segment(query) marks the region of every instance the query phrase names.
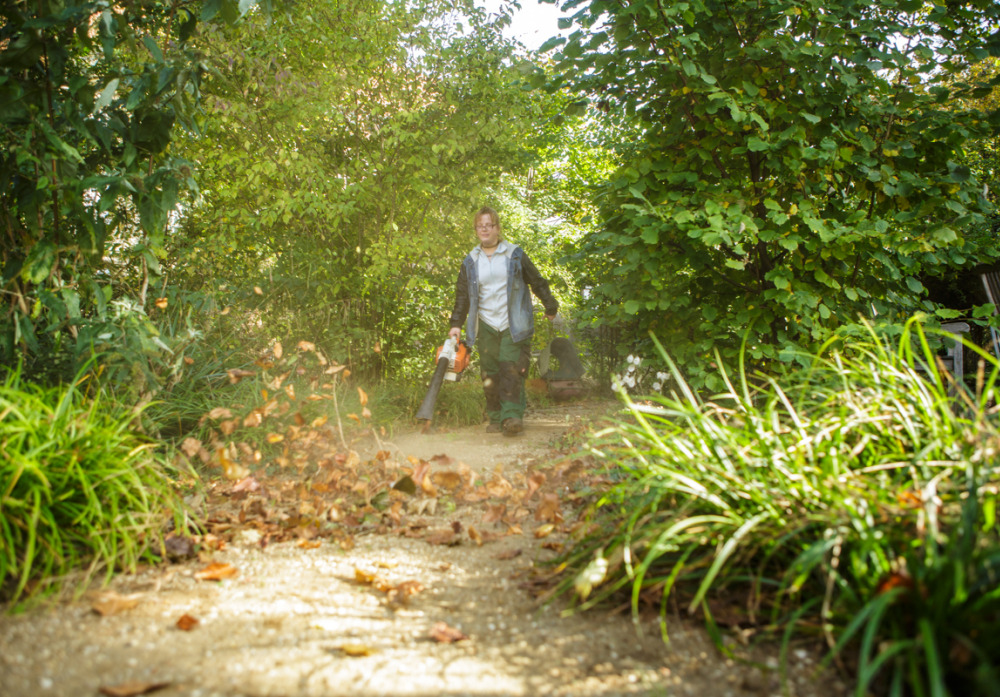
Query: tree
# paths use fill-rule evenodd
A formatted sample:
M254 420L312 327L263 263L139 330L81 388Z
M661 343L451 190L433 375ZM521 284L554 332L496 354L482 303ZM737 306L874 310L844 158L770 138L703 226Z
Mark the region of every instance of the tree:
M890 318L917 309L931 310L917 276L923 271L970 264L997 254L964 237L991 209L980 184L962 161L962 144L995 133L999 122L976 110L948 111L955 96L978 94L974 86L946 88L946 77L1000 49L1000 7L988 0L937 5L916 0L829 3L791 0L666 2L655 0L566 2L578 27L556 54L563 83L587 95L596 110L627 119L633 136L618 152L620 167L608 183L602 200L603 228L588 237L583 252L589 259L618 261L598 278L593 297L609 306L600 321L617 323L633 317L641 333L654 330L686 365L693 382L715 387L705 360L715 348L731 359L745 334L750 358L765 363L822 340L832 328L866 317Z
M527 148L541 96L520 89L509 58L514 48L503 39L499 27L470 2L438 0L405 3L359 0L301 5L263 27L248 25L214 32L208 60L220 70L204 87L210 107L201 135L184 142L185 156L199 163L200 196L186 212L172 250L175 272L194 288L210 277L245 305L256 298L260 315L270 333L314 341L339 358L373 370L398 370L417 359L421 371L426 367L429 342L443 337L459 262L473 241L468 231L472 212L499 187L504 173L525 173L533 153ZM252 294L256 284L265 296Z
M119 349L134 340L136 356L160 353L168 348L149 319L152 299L147 296L151 277L157 274L171 214L183 189L195 187L190 163L174 156L170 149L176 126L194 128L204 67L193 40L198 26L219 21L233 22L257 4L246 0L111 2L104 0L43 0L6 2L0 10L0 121L4 146L0 151L0 283L4 309L0 319L0 354L5 362L27 357L29 367L45 372L67 356L89 356L92 349Z

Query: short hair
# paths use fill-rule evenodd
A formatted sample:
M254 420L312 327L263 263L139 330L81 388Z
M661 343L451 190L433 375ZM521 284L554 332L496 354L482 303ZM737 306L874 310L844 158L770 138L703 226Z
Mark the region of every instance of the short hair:
M483 206L478 211L474 217L474 225L482 215L488 215L490 218L492 223L497 226L498 229L501 228L499 215L496 210L488 206Z

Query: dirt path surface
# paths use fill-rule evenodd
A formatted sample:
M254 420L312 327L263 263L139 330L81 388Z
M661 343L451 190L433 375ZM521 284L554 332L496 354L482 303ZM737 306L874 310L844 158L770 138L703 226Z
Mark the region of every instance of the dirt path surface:
M735 648L738 655L758 660L764 669L728 659L718 653L698 622L669 619L670 644L662 642L654 618L635 624L626 610L565 615L566 603L541 604L536 594L570 525L572 463L557 448L568 428L579 430L595 410L592 405L553 408L529 413L524 434L516 439L485 433L482 426L435 433L410 432L380 443L382 461L402 463L434 493L396 494L384 502L383 522L350 520L356 530L349 538L318 535L267 544L268 526L230 526L226 543L196 557L117 578L106 591L17 616L0 616L0 696L9 697L57 695L142 694L208 696L529 695L781 695L776 650ZM843 694L843 684L815 676L816 657L802 649L792 649L786 695L811 696ZM227 491L243 515L262 505ZM205 580L206 569L215 569L222 580Z

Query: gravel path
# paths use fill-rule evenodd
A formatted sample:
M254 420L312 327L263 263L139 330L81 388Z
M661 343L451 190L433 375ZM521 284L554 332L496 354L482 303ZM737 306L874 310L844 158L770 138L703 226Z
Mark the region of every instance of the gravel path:
M532 491L532 476L545 471L549 485L559 480L559 464L552 465L552 446L568 428L578 428L589 412L585 405L534 411L519 439L485 434L481 426L436 433L408 432L380 445L395 461L430 464L430 472L475 473L479 481L506 482L512 489L505 516L499 517L497 498L446 496L443 489L397 510L396 525L359 525L352 538L310 537L262 545L261 527L230 528L226 544L201 557L116 578L109 588L25 614L0 616L0 696L9 697L57 695L140 694L208 696L529 695L788 695L807 697L844 694L844 686L832 676L816 676L816 656L803 648L793 648L789 662L790 680L782 692L775 647L747 648L732 641L737 656L757 661L759 668L720 655L698 622L669 618L670 643L663 643L654 617L635 624L627 611L609 610L570 615L560 601L545 605L537 597L554 552L565 538L565 524L552 524L552 533L535 537L551 518L539 514L545 488ZM221 569L222 580L202 580L207 568Z

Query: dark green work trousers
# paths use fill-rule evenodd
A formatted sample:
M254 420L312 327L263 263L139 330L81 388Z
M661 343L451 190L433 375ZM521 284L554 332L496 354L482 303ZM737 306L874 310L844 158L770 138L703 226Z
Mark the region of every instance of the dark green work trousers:
M526 403L524 388L524 380L530 361L531 337L516 343L512 341L509 329L499 332L480 320L476 341L479 355L488 415L491 423L500 423L509 418L523 419Z

